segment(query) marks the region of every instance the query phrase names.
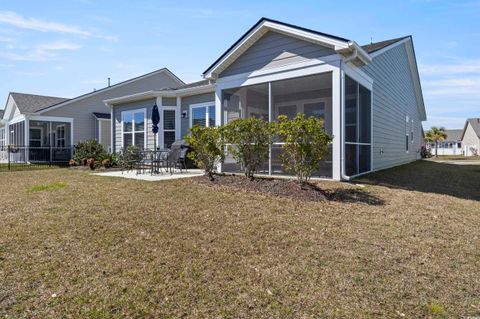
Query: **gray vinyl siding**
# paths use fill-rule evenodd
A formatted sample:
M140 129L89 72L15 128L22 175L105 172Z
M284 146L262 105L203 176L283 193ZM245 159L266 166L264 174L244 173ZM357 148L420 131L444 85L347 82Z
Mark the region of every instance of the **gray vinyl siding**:
M213 91L212 93L208 93L197 95L190 96L182 98L181 103L181 114L187 111L187 118L181 118L181 136L183 137L188 134L190 123L190 105L195 104L209 102L215 102L215 94Z
M165 106L176 106L177 101L176 97L163 97L162 100L162 105Z
M156 102L156 99L150 99L148 100L138 101L130 103L116 105L114 108L114 112L113 116L114 122L114 147L113 152L119 152L123 148L122 141L123 143L122 132L122 117L121 115L123 111L128 111L141 109L145 109L146 113L146 122L145 122L147 134L146 136L147 142L146 148L153 148L154 142L154 138L153 134L150 129L152 126L151 115L153 106Z
M410 162L420 158L419 151L422 145L421 122L417 106L417 102L405 44L402 44L374 58L372 62L362 69L374 80L373 87L373 169L376 170L390 167ZM414 120L414 141L410 145L410 151L406 153L406 116Z
M306 61L317 58L335 54L333 49L315 44L275 32L269 31L248 49L225 70L220 75L221 77L277 67Z
M96 138L95 119L92 115L93 112L110 113L110 108L105 105L103 101L109 99L166 87L174 87L178 86L177 82L165 73L152 74L152 75L118 87L113 87L104 92L100 92L96 95L90 96L59 108L44 112L40 115L47 116L53 116L73 118L73 140L74 144L86 140Z
M107 148L105 149L109 149L110 148L111 140L111 121L107 120L101 120L100 122L99 120L101 136L101 140L99 142Z

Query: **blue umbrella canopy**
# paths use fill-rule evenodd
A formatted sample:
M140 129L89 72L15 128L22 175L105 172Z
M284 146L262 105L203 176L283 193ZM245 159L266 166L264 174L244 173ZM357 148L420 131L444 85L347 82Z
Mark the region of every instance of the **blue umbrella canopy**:
M158 133L158 124L160 120L160 116L158 108L158 107L156 104L153 106L151 120L152 118L152 131L154 134Z

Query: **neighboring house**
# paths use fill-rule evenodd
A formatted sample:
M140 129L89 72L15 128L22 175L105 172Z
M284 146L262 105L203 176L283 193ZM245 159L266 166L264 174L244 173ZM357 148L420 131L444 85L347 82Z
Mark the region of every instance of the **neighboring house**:
M480 118L474 118L470 119L467 119L461 137L465 157L466 156L478 156L480 152Z
M347 179L372 171L403 164L419 159L422 142L422 121L427 120L413 44L410 36L360 46L355 41L264 18L250 29L224 53L202 74L206 80L172 89L155 90L106 100L112 111L112 145L115 152L132 144L147 148L153 148L153 135L151 131L151 109L155 103L159 106L161 116L159 138L160 148L167 147L175 140L184 136L192 125L222 125L237 118L256 117L275 122L279 115L291 117L300 112L325 119L325 130L334 136L330 155L315 176L336 179ZM280 165L281 142L272 145L271 155L262 172L269 175L287 174ZM222 171L238 171L239 167L228 155Z
M185 84L168 69L164 68L96 91L94 91L71 99L19 93L10 93L7 102L0 124L0 143L7 145L15 145L19 147L44 148L50 147L59 148L69 148L80 141L96 139L108 149L110 149L111 136L110 109L104 104L103 100L123 95L136 93L164 87L177 87ZM30 158L24 158L27 162Z
M438 155L463 155L462 138L463 129L452 129L450 130L444 130L447 136L445 140L437 143L437 149ZM427 142L431 153L435 155L435 142Z

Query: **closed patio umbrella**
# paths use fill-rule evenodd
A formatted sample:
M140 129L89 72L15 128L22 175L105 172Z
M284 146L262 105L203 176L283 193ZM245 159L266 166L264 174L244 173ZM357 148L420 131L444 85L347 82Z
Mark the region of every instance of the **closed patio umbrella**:
M158 108L158 107L156 104L153 106L151 120L152 118L152 131L154 135L154 148L155 152L157 148L157 139L156 139L159 128L158 129L158 124L160 120L160 116Z

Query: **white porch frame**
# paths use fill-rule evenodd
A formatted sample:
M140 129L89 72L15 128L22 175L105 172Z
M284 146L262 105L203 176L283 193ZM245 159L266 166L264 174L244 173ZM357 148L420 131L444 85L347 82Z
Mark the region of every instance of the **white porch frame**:
M215 92L216 122L220 125L225 125L222 113L222 91L228 89L241 87L264 83L268 83L269 87L269 92L271 92L271 82L288 79L330 72L332 73L332 133L334 137L332 145L332 178L340 181L342 165L341 161L342 137L342 121L341 117L342 101L341 95L343 94L341 72L341 64L342 58L338 55L333 55L324 58L324 61L318 59L311 61L303 62L256 72L248 74L238 74L217 79ZM269 93L269 120L272 121L272 107ZM271 168L269 163L269 170L271 173Z

